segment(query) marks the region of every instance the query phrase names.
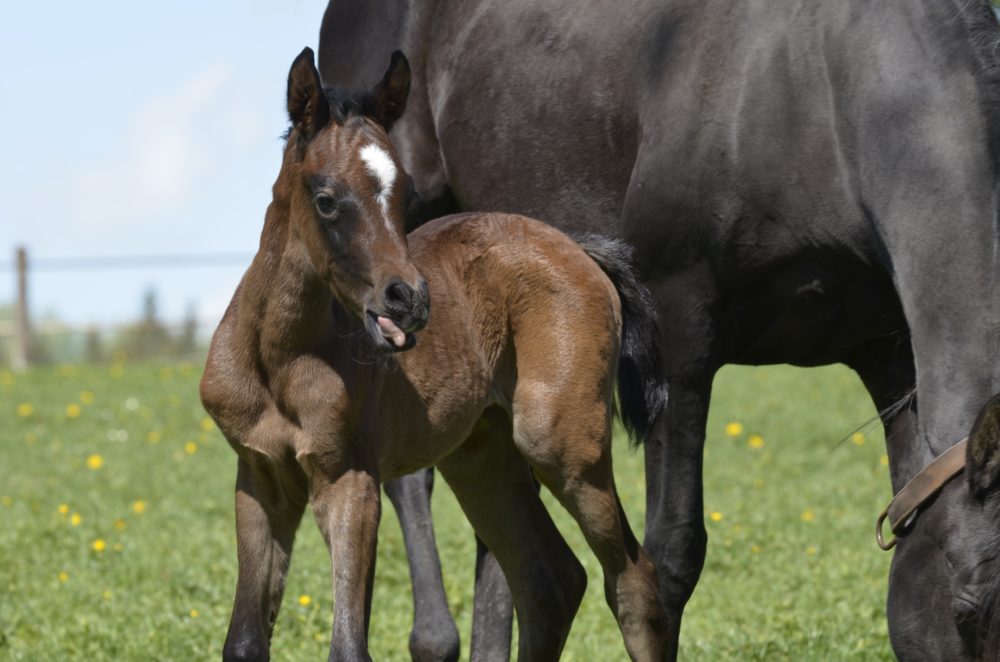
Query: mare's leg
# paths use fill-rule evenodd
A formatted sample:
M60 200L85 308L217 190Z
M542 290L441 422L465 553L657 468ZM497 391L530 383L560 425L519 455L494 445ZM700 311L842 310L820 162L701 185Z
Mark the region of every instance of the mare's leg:
M470 659L474 662L509 662L513 615L513 599L502 570L496 558L477 535L477 554L475 574L475 585L472 638L471 642Z
M269 660L269 643L282 598L296 530L300 522L305 503L305 480L296 466L285 473L265 458L254 458L253 464L239 459L236 488L237 549L239 566L235 602L223 652L224 660Z
M676 657L683 611L698 581L704 564L707 542L703 510L703 452L712 379L720 363L712 348L716 330L711 313L711 289L701 268L696 269L648 284L658 307L661 335L661 353L665 363L670 390L668 406L655 425L644 447L647 490L645 539L643 545L657 567L661 595L668 618L669 659Z
M518 660L558 660L585 589L586 575L581 565L560 535L539 497L528 466L511 441L511 425L505 411L492 407L485 413L466 442L437 465L442 475L448 481L477 534L494 554L504 572L513 597L519 626Z
M859 375L879 412L885 431L887 451L896 450L899 455L905 455L900 450L915 439L917 434L917 413L915 395L915 377L912 353L908 336L896 336L888 339L872 341L845 361ZM900 489L908 476L912 476L923 467L914 465L910 466L891 466L894 491Z
M339 661L371 660L366 646L371 607L378 525L381 513L380 488L372 463L351 458L334 460L335 466L324 466L326 458L311 456L301 458L310 476L310 498L317 523L330 551L333 569L334 621L329 659Z
M430 501L434 477L433 469L429 468L385 483L384 488L397 513L401 526L409 564L414 605L414 621L409 640L409 648L412 659L418 662L434 660L457 661L460 651L460 641L457 629L448 607L432 523Z

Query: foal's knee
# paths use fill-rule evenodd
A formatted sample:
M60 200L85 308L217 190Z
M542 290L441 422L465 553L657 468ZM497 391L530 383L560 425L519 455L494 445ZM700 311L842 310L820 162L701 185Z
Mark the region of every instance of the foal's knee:
M518 449L534 467L567 478L586 472L589 468L606 460L610 449L610 433L607 403L598 402L570 413L566 409L561 395L549 393L545 387L540 385L534 388L526 387L519 392L518 404L527 403L523 406L516 406L513 419L513 438Z

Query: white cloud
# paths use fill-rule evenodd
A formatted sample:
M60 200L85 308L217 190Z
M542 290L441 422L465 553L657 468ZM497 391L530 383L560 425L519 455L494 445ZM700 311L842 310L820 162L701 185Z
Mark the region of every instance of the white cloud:
M96 234L137 226L137 221L174 212L194 197L199 186L207 186L212 175L261 136L261 122L227 62L215 62L196 74L177 89L145 101L134 112L121 142L111 147L105 158L94 166L81 167L70 179L70 204L66 206L76 218L76 225Z

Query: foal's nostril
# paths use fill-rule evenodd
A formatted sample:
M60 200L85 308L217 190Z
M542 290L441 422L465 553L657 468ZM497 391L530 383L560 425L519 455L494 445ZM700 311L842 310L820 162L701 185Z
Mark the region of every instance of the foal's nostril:
M430 302L430 297L428 285L426 281L421 278L418 282L419 291L421 296L424 308L429 310Z
M385 290L384 297L387 304L392 307L398 307L408 309L412 304L414 292L411 288L401 281L396 280L389 283Z
M386 312L400 328L407 332L413 332L421 329L427 324L429 309L429 292L426 282L422 279L418 280L416 288L412 287L398 278L389 282L383 290L383 304Z

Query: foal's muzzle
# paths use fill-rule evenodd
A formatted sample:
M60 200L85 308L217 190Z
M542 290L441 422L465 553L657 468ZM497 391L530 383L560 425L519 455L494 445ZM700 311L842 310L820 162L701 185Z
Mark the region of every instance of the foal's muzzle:
M412 348L416 342L415 332L424 328L428 321L430 302L428 286L423 279L419 279L414 287L398 278L394 278L383 288L377 310L368 310L367 325L374 338L377 347L394 352L402 351Z
M430 304L430 298L427 283L422 278L418 280L416 287L412 287L398 278L394 278L386 286L383 292L382 303L384 314L388 317L401 329L408 334L424 329L428 320Z

